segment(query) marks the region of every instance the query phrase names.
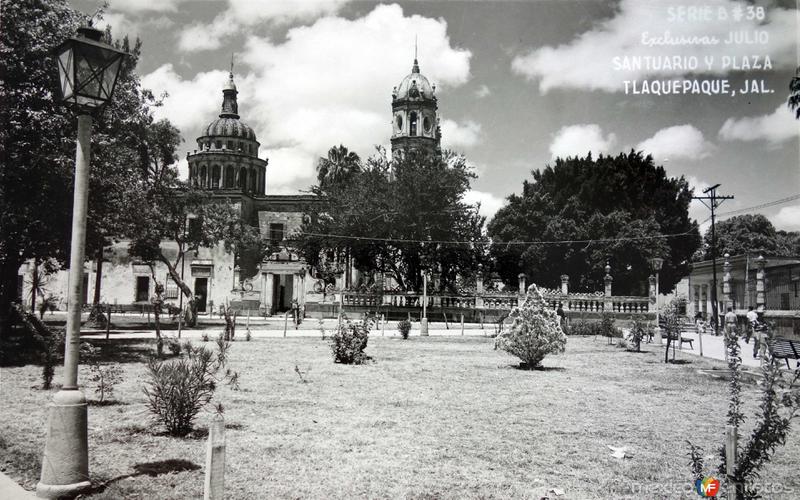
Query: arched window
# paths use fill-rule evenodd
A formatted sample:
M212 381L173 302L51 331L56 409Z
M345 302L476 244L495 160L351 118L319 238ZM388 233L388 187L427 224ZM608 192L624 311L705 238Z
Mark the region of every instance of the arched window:
M416 136L417 134L417 113L413 111L410 115L409 125L410 129L410 135L412 136Z
M235 170L233 166L229 166L225 169L225 173L224 188L233 188L235 185Z
M217 139L215 146L216 144L216 149L222 149L222 141L218 140Z
M205 165L202 165L200 171L200 180L199 184L203 187L207 187L206 185L207 169Z
M227 149L232 150L234 149L233 145L233 141L229 141L231 140L227 141Z
M242 189L243 191L247 189L248 184L247 183L248 180L247 171L243 166L240 170L240 175L238 187Z
M257 175L256 171L252 171L250 177L251 182L251 186L250 191L253 193L257 193Z
M212 168L212 188L216 188L215 189L220 187L220 176L221 174L219 165L214 165Z

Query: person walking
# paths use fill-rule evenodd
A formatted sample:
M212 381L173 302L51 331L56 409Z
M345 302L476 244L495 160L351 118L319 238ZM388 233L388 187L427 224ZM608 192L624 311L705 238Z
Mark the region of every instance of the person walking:
M764 326L759 322L759 318L757 313L752 306L749 306L747 315L748 323L748 335L746 341L749 343L750 336L752 336L754 341L753 348L753 359L758 358L758 355L761 342L761 330Z
M728 307L724 318L725 322L725 330L728 335L736 335L737 317L733 311L732 307Z

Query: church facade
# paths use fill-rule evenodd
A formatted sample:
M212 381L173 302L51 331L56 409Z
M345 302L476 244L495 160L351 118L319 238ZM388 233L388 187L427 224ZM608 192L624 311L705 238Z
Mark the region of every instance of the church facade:
M187 153L188 181L195 186L209 191L213 199L229 203L236 207L242 220L260 231L278 250L257 263L246 255L236 258L219 245L189 253L178 271L198 301L198 313L216 313L224 303L265 315L279 314L291 308L293 300L302 305L320 299L323 283L311 277L307 264L286 243L286 237L301 228L305 214L313 210L318 201L315 195L268 195L267 175L268 159L259 158L260 144L254 131L240 117L237 90L232 72L222 90L222 101L220 115L208 124L196 141L197 149ZM440 152L440 129L435 86L422 74L415 58L411 71L392 92L392 155L415 149ZM178 305L180 292L164 264L142 262L128 254L129 240L116 242L104 252L100 292L100 303L131 307L146 307L154 294L156 280L165 286L164 297L169 304ZM69 274L66 269L45 278L43 285L46 294L52 297L58 309L65 311ZM97 265L94 261L84 264L83 285L83 303L91 303L97 278ZM25 263L19 270L19 292L29 305L32 263ZM357 282L357 272L349 268L337 283L337 288ZM178 247L173 241L162 244L164 254L174 262Z

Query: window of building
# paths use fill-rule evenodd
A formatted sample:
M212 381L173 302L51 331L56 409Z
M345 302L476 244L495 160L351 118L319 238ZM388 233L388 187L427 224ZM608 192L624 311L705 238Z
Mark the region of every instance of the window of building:
M215 143L216 149L222 149L222 141L217 140Z
M269 238L273 244L277 244L281 242L284 238L284 224L280 223L271 223L269 226Z
M233 142L234 141L227 141L227 149L232 150L234 149Z
M417 134L417 113L413 111L410 115L409 125L410 127L410 135L412 136L416 136Z

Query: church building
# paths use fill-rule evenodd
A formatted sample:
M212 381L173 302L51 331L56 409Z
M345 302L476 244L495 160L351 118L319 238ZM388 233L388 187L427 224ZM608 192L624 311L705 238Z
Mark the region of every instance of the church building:
M187 153L188 181L195 186L208 190L214 199L232 204L246 223L259 229L262 235L270 239L278 250L259 262L246 255L236 256L225 251L222 244L187 254L183 268L178 270L198 301L198 312L202 314L216 313L224 303L265 315L279 314L290 309L294 300L301 304L324 300L323 283L312 278L307 265L285 242L286 236L300 229L305 214L313 210L319 199L313 195L268 195L267 175L268 159L259 157L260 144L253 129L244 123L239 112L238 94L232 71L222 89L222 101L219 116L211 121L196 140L197 149ZM414 150L440 152L441 135L435 86L422 74L416 57L411 71L392 92L392 155ZM146 308L155 290L154 279L165 286L164 297L169 304L178 305L180 292L163 263L154 263L152 273L150 264L139 261L128 253L129 241L121 240L105 250L101 284L101 302L122 309ZM53 296L58 310L66 310L68 271L62 270L49 277L43 285L45 295ZM85 262L83 283L83 302L88 305L94 295L97 267L95 262ZM28 263L20 267L20 297L29 297L29 284L33 266ZM348 269L345 277L337 281L337 287L355 283L356 270ZM162 247L167 257L174 261L178 246L173 242L165 242Z

